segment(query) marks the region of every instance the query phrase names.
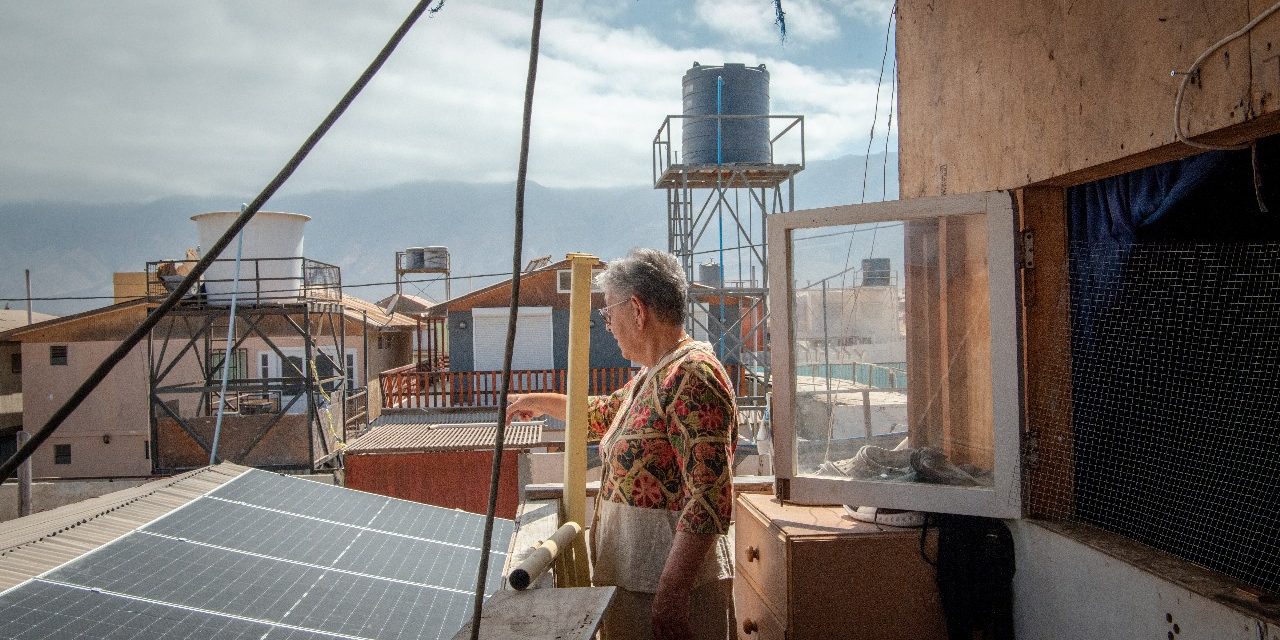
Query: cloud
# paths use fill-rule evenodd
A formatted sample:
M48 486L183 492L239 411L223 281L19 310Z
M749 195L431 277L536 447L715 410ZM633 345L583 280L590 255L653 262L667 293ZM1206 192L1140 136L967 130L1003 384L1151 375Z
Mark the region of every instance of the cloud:
M189 3L125 0L114 3L9 3L0 31L0 87L0 191L6 199L139 200L177 194L228 196L246 202L273 176L368 63L403 18L404 3L390 0L353 4L336 0L269 3L229 0ZM751 43L767 34L776 43L770 3L698 2L697 12L746 6L759 15L757 34L708 39L704 46L670 44L658 28L625 20L631 5L581 1L547 5L533 121L530 179L550 186L582 187L648 184L653 137L666 115L680 112L680 77L694 60L764 62L770 66L774 111L806 114L807 148L812 159L861 152L870 126L876 80L868 71L819 69L783 58L785 49L762 56ZM440 14L422 21L290 181L284 192L365 188L425 179L477 182L509 180L515 176L531 18L527 8L497 1L448 3ZM792 0L785 3L792 28L806 27L806 39L836 39L840 32L834 3Z
M871 26L882 26L886 24L891 11L896 4L895 0L821 0L825 5L833 7L842 14L859 20Z

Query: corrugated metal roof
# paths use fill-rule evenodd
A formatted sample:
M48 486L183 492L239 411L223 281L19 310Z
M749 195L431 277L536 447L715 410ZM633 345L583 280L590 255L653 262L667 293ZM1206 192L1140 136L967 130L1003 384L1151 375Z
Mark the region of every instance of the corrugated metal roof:
M464 451L470 450L493 449L496 438L496 425L492 424L385 424L374 429L349 444L344 450L347 455L400 452ZM516 423L508 426L504 433L504 449L526 448L538 445L541 441L542 423Z
M27 311L23 309L16 310L4 309L0 311L0 333L16 328L28 326L27 317ZM52 315L33 311L31 314L32 320L32 324L56 318L57 317Z
M362 312L366 314L370 324L381 327L414 327L417 323L415 316L402 313L389 314L376 304L357 297L343 294L342 301L347 318L359 320Z
M372 427L388 424L434 424L438 425L472 423L485 423L496 424L498 415L496 409L459 408L415 408L411 409L384 409L381 415L373 421ZM564 421L548 416L539 419L550 429L564 429Z
M10 588L97 548L203 495L244 472L249 468L228 463L224 463L93 498L29 516L0 523L0 591Z

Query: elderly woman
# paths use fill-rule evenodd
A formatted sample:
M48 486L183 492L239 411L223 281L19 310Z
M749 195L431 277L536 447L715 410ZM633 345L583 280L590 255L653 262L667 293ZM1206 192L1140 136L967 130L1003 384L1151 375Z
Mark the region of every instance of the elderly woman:
M732 502L732 459L735 440L736 410L733 390L725 370L706 343L693 341L683 330L688 285L678 260L668 253L641 248L612 263L597 278L606 299L600 315L627 358L643 366L639 373L614 395L590 397L589 427L601 441L603 477L591 534L594 584L620 587L603 623L602 638L642 638L731 637L733 625L730 580L732 567L727 538ZM545 414L564 419L567 398L562 394L539 393L515 396L507 413L511 418L528 419Z

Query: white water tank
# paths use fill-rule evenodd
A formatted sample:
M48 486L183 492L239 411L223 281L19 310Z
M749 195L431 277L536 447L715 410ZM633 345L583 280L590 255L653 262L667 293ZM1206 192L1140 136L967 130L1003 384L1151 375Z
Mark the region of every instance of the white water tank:
M405 260L404 269L409 270L420 270L424 268L425 260L425 247L410 247L405 250Z
M293 213L258 211L243 230L243 243L238 303L246 304L269 301L278 302L297 301L303 280L303 264L304 226L311 216ZM235 276L235 263L237 240L233 240L204 274L206 300L212 304L229 304ZM238 217L240 212L223 211L198 214L190 218L196 223L200 247L212 247Z
M407 272L442 272L447 273L449 269L449 255L448 248L443 246L431 246L427 247L411 247L404 250L405 256L403 270Z
M430 246L423 248L423 268L427 270L448 272L450 267L449 262L449 252L447 247L443 246Z

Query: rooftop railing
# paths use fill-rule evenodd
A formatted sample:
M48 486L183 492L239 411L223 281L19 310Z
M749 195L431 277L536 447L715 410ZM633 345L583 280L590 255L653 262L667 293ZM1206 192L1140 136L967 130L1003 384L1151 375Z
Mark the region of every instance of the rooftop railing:
M244 258L240 260L239 275L237 283L235 259L215 259L196 288L184 299L184 303L217 306L228 306L234 289L238 305L272 305L318 301L339 302L342 298L340 267L302 257L283 257L279 258ZM148 262L146 266L147 296L149 301L159 302L172 292L194 265L197 260L164 260Z

